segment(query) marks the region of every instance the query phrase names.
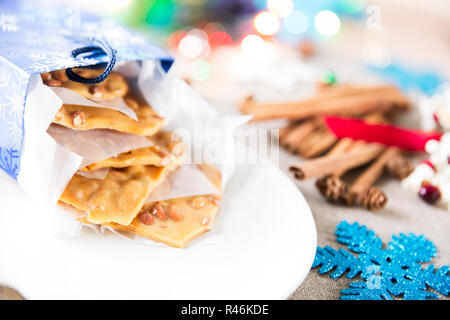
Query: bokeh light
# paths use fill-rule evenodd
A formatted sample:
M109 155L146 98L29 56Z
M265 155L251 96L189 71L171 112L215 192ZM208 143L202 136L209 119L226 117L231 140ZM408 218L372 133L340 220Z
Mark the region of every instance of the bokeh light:
M295 34L301 34L307 31L309 25L309 21L307 16L306 15L306 14L301 11L297 10L295 10L288 16L283 19L283 22L284 26L290 33Z
M252 34L247 36L242 40L241 44L241 48L245 56L257 56L264 48L264 40L260 37L257 35Z
M378 68L385 68L390 65L391 61L391 56L389 51L387 47L378 43L373 42L369 42L363 46L361 56L362 56L362 60L371 65Z
M203 59L199 59L192 62L192 63L190 67L190 76L192 80L197 81L202 81L206 80L210 77L212 69L211 64L207 61Z
M175 14L176 6L173 0L158 0L153 3L147 16L146 20L148 24L163 27L167 27L172 23L174 14Z
M276 15L270 12L265 11L260 13L256 16L254 20L254 24L255 28L260 34L268 36L273 35L279 30L280 24L279 20Z
M222 24L213 22L207 22L202 28L207 34L211 34L218 31L225 31L226 28Z
M178 48L180 41L186 36L187 32L184 30L177 30L170 35L168 39L168 45L171 49L175 49Z
M348 14L357 14L361 12L364 9L365 5L365 1L363 0L338 0L337 2L343 11Z
M338 83L337 77L335 72L331 70L325 70L321 77L323 82L330 85L334 85Z
M327 10L321 10L315 17L315 26L318 32L323 35L327 36L331 36L337 34L339 31L341 26L341 22L339 18L334 12Z
M269 11L279 17L285 17L291 14L293 10L294 6L292 0L268 0L267 3L267 7Z
M206 41L208 40L208 35L204 30L197 28L190 30L188 34L196 36Z
M196 34L188 33L179 43L178 47L180 54L186 58L191 59L197 58L203 53L205 49L209 49L207 42L203 38Z
M217 46L224 45L228 45L232 44L232 40L231 36L227 33L223 31L216 31L209 35L209 39L210 45L214 47Z
M122 10L130 6L133 1L134 0L111 0L113 1L109 1L109 5L115 9L116 10Z

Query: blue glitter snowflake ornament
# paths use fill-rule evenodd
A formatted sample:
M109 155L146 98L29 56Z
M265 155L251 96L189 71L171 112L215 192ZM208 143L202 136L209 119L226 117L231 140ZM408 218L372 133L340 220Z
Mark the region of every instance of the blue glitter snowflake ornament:
M432 258L437 256L437 250L433 243L422 236L400 234L399 236L392 236L392 241L384 249L381 239L377 237L373 231L356 223L350 224L344 221L337 226L336 234L338 242L346 245L351 252L358 253L358 257L343 249L336 250L328 246L323 248L318 247L315 259L312 268L319 267L319 274L325 274L331 271L330 277L335 279L342 276L346 273L346 277L351 279L359 275L365 281L349 283L350 288L342 290L341 300L392 300L396 297L406 300L415 300L438 299L438 294L427 291L427 287L431 288L444 295L450 295L450 267L446 265L436 270L433 264L422 270L421 263L430 262Z

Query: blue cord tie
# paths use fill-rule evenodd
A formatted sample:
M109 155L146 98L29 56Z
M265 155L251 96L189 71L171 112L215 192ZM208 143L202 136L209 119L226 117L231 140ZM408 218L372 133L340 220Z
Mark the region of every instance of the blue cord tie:
M94 69L98 69L105 68L103 72L98 76L94 78L85 78L79 75L72 70L72 68L66 68L66 74L70 80L77 82L89 84L94 84L99 83L103 81L108 77L112 70L115 64L116 60L116 50L112 49L110 45L106 41L102 40L93 40L94 45L84 47L76 49L72 51L72 55L75 59L80 54L88 53L92 53L88 56L91 58L107 54L110 62L100 63L93 65L81 67L79 68Z

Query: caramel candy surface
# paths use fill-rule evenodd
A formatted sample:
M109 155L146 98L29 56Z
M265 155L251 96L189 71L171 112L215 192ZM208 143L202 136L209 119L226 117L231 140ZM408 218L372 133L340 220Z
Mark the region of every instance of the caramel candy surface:
M123 225L129 225L140 211L149 195L151 191L163 181L170 170L166 167L146 166L136 166L123 169L111 169L108 174L104 179L96 179L84 177L76 174L71 180L60 198L61 201L87 213L87 219L90 223L101 224L110 222L114 222Z
M153 146L131 150L87 166L81 169L81 171L91 171L107 167L118 168L143 165L166 166L177 166L181 156L184 151L185 147L184 143L180 140L176 140L172 139L172 132L164 131L161 131L150 139L154 142Z
M191 240L210 230L214 224L219 209L220 195L204 195L205 202L201 208L193 208L191 203L197 196L179 198L149 203L144 205L139 215L135 217L130 225L121 225L114 223L105 223L104 225L120 231L124 231L175 247L182 248L186 246ZM220 191L221 177L220 173L215 167L208 165L201 165L200 167L203 172ZM141 217L142 214L147 214L149 213L153 214L153 219L150 224L148 217ZM84 218L79 220L83 222L87 222Z
M59 81L58 86L64 87L75 91L84 97L94 101L109 101L124 97L129 92L129 87L124 77L120 74L112 71L105 80L96 84L88 84L71 81L67 76L65 70L59 70L57 71L53 71L43 76L44 83L51 86L57 81ZM103 71L103 69L97 69L73 68L73 71L82 77L91 79L100 75Z
M73 129L80 130L105 129L110 129L128 133L146 136L152 136L161 129L164 124L164 119L159 116L155 111L145 104L138 104L138 108L134 110L138 119L138 122L119 111L105 108L75 105L63 105L54 118L53 122ZM83 115L83 121L77 121L77 117L82 113ZM133 104L128 102L134 100L125 99L130 107Z

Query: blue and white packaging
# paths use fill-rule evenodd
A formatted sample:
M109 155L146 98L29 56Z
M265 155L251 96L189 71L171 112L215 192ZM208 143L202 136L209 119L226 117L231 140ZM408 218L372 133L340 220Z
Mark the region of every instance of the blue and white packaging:
M0 167L12 177L18 179L22 170L21 157L23 152L27 113L26 105L28 93L33 87L33 78L41 73L73 67L91 65L106 61L107 56L85 57L72 57L72 50L90 45L92 39L106 40L117 52L117 61L136 61L155 60L160 61L166 70L171 66L172 59L166 52L152 45L139 36L111 21L83 12L75 7L64 7L53 4L49 7L48 2L34 1L1 1L0 6L0 157Z
M173 62L172 58L163 50L149 43L142 37L112 21L82 11L76 7L63 6L56 1L14 1L0 2L0 168L19 183L26 192L35 200L42 200L46 205L55 203L70 179L80 166L83 159L80 155L61 146L46 132L54 116L66 100L55 90L43 84L40 74L46 72L74 67L88 66L108 62L109 56L95 54L72 57L72 50L92 45L93 41L105 41L117 52L117 62L114 70L121 73L136 83L137 88L153 109L167 119L168 129L182 129L192 131L195 123L201 123L204 128L220 128L227 138L222 141L223 145L219 148L227 158L220 161L224 183L233 171L234 163L229 157L233 152L234 147L231 135L234 128L247 121L248 117L223 118L218 116L215 110L199 96L183 81L167 73ZM79 99L79 104L83 104L81 96L72 98ZM183 195L189 195L189 189Z

